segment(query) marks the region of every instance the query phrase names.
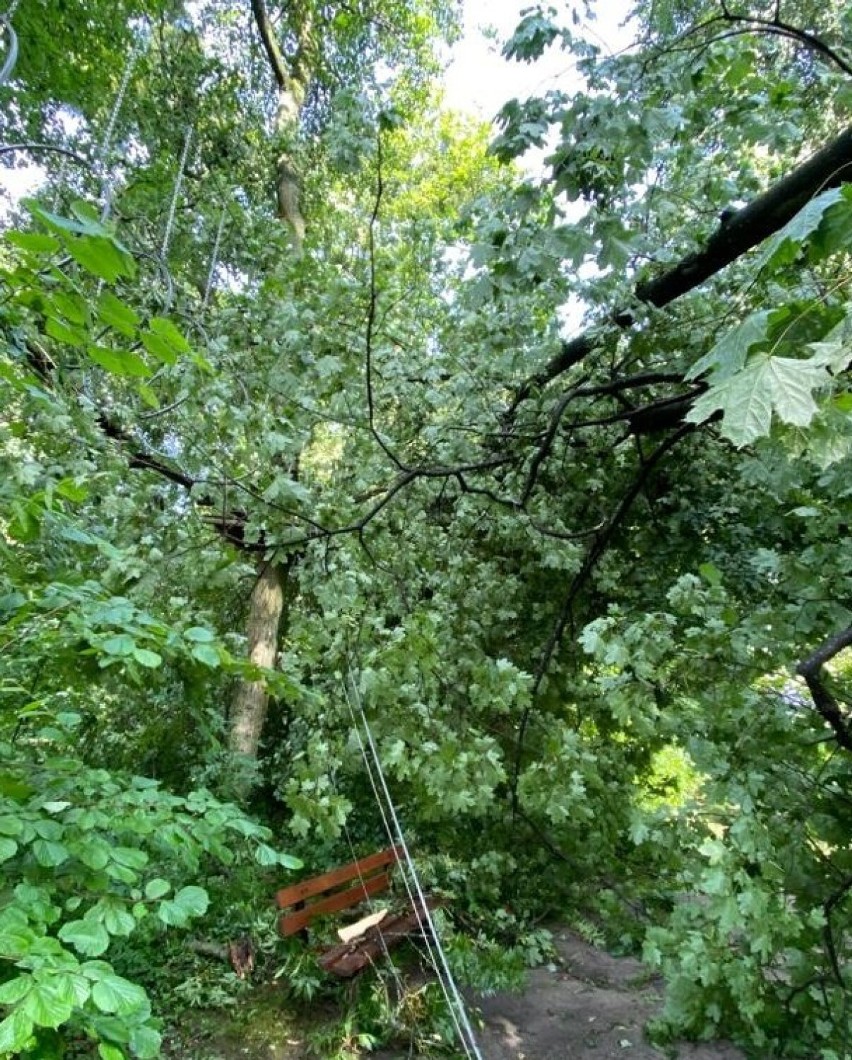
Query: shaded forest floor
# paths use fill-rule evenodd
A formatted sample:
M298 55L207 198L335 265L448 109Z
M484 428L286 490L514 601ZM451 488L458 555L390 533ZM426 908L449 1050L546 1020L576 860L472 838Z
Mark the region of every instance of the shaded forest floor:
M554 931L557 963L531 971L523 991L471 999L484 1020L477 1037L484 1060L667 1060L742 1060L744 1054L728 1043L684 1043L667 1048L651 1046L644 1036L644 1025L661 1010L661 983L650 979L645 968L636 959L612 956L591 946L570 930ZM163 1054L176 1060L307 1060L346 1055L316 1047L317 1032L341 1013L325 1003L306 1016L295 1017L280 988L264 987L255 992L237 1015L196 1013ZM377 1060L400 1060L421 1055L406 1048L367 1054Z

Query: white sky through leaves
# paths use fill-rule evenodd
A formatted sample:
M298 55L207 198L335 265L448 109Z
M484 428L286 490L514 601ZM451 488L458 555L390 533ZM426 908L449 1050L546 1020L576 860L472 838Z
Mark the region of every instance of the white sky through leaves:
M538 62L528 63L505 60L501 54L503 44L512 34L520 20L522 12L530 7L530 0L465 0L463 36L452 50L450 65L445 74L446 104L453 109L463 111L491 120L507 100L517 97L521 99L552 89L570 90L577 85L571 57L556 45L549 48ZM615 52L627 46L632 38L629 31L622 27L631 6L627 0L599 0L594 6L596 18L581 25L582 32L606 52ZM489 30L496 30L496 39L485 32Z

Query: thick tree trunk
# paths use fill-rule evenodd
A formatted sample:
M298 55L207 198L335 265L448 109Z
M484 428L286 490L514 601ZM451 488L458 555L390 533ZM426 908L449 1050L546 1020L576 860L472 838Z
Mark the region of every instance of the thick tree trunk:
M305 231L305 223L301 210L301 184L295 162L286 147L277 160L277 194L278 216L288 227L291 233L296 254L301 254ZM298 131L299 120L304 100L304 87L296 81L291 81L287 88L279 89L279 105L276 120L276 134L284 145L295 142Z
M289 5L285 16L298 44L294 57L285 60L264 0L251 0L252 11L278 90L278 105L274 133L282 148L277 162L276 193L279 218L287 225L291 233L296 254L300 254L306 226L300 207L301 186L297 166L291 154L299 133L299 122L310 82L313 41L311 11L308 5L296 2ZM284 617L288 577L296 558L292 555L285 565L269 562L261 571L251 595L247 625L248 654L251 662L269 668L274 667L278 648L279 628ZM228 736L229 750L236 755L256 761L267 712L269 697L265 681L240 681L231 704Z
M292 145L298 135L299 123L311 78L311 61L315 48L312 14L308 4L292 3L288 12L289 27L298 42L296 53L290 60L285 59L277 40L264 0L251 0L255 21L274 77L278 87L278 110L275 123L275 133L283 148L277 162L276 192L278 204L278 215L291 231L296 252L300 255L306 227L300 208L301 188L297 164L291 156Z
M286 568L269 561L261 571L250 598L247 626L248 652L249 660L256 665L271 669L275 665L278 647L279 626L284 609ZM229 726L229 748L232 753L256 759L261 735L266 717L269 697L265 681L253 681L242 681L238 684L231 706Z

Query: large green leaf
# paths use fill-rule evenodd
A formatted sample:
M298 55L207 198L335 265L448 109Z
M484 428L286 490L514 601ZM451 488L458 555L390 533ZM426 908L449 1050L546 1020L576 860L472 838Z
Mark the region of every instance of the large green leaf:
M138 985L122 977L113 974L106 975L95 982L92 987L92 999L100 1011L124 1016L133 1015L148 1009L148 1000L145 991Z
M110 935L127 936L131 934L136 926L136 920L120 899L104 898L86 915L90 918L96 919L101 922Z
M5 234L5 240L20 248L40 254L52 254L59 250L61 246L60 242L54 237L43 233L31 232L10 231Z
M766 242L756 262L756 268L760 269L790 257L815 233L821 224L827 210L836 203L844 202L842 188L833 188L825 191L808 201L789 222Z
M32 987L33 983L31 974L25 974L9 980L0 985L0 1005L9 1006L16 1004L27 994Z
M202 915L206 912L209 902L209 898L206 891L202 888L197 886L186 886L176 893L173 899L161 902L156 914L163 923L174 926L185 926L191 919Z
M108 638L102 642L101 647L108 654L123 657L129 656L133 654L136 646L132 637L127 634L119 634Z
M33 1029L33 1021L19 1006L0 1023L0 1055L11 1056L17 1056L23 1053L30 1039Z
M146 1024L135 1026L131 1031L129 1043L138 1060L153 1060L161 1055L162 1037L158 1031Z
M20 959L29 953L37 939L35 932L28 925L26 916L17 921L10 917L4 917L0 923L0 951L10 959ZM13 911L21 912L13 907Z
M740 371L711 386L694 404L687 417L689 422L702 423L719 410L723 415L721 433L739 447L746 445L769 433L774 412L782 422L801 427L807 427L818 409L812 393L815 389L829 382L829 377L824 367L811 361L765 355L758 355Z
M133 870L139 871L146 866L150 859L148 853L144 850L121 846L112 847L111 855L113 860L119 864Z
M164 897L171 889L171 885L168 880L161 878L155 878L147 882L145 889L145 895L148 900L153 900Z
M154 669L158 668L162 665L163 659L159 653L143 648L135 648L133 652L133 659L145 668Z
M118 1046L101 1041L98 1045L98 1054L102 1060L126 1060L126 1053Z
M76 852L80 860L92 870L99 871L105 868L110 860L111 854L109 845L106 841L96 836L88 836L78 844Z
M38 863L45 867L57 867L69 859L70 853L66 846L62 843L42 839L38 839L33 843L31 848L34 856Z
M715 383L720 383L741 369L744 365L750 349L766 339L768 327L773 314L771 310L761 310L752 314L725 334L714 346L687 371L686 379L695 379L706 373L711 371Z
M47 210L35 200L29 199L23 202L33 215L53 230L61 233L105 237L109 235L108 230L96 220L90 217L67 218Z
M89 345L86 349L88 357L96 364L110 372L121 376L144 377L150 376L152 371L142 358L130 351L101 346Z
M196 643L210 643L216 638L212 631L204 627L195 626L187 628L184 632L186 639Z
M120 248L112 238L100 236L80 236L68 238L65 243L66 248L73 259L95 276L111 283L121 277L134 276L135 268L132 257Z
M176 350L166 341L159 335L149 332L143 332L140 337L142 343L148 352L166 364L172 365L176 363L178 355Z
M0 835L11 836L19 836L23 829L23 824L20 817L12 816L7 814L0 816Z
M208 667L213 668L219 667L221 663L219 652L214 645L200 643L193 646L191 653L194 658Z
M140 321L139 315L128 305L117 297L110 291L103 291L99 297L96 308L98 315L102 322L112 327L125 337L132 338Z
M194 885L181 888L175 895L174 900L189 916L199 916L205 913L209 904L209 897L205 889Z
M59 1027L69 1019L75 1006L76 997L69 974L59 969L52 971L50 979L36 983L21 1003L21 1008L35 1025L50 1028Z
M81 953L87 956L98 956L105 952L109 946L110 940L109 934L103 924L90 919L83 919L68 922L61 927L58 933L60 939L71 944Z

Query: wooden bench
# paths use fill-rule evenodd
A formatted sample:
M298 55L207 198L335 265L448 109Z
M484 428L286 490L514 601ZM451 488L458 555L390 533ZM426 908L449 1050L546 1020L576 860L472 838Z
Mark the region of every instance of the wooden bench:
M388 891L394 866L401 860L402 847L391 847L385 850L280 890L276 895L276 904L282 912L278 922L279 933L285 937L304 931L315 918L351 908L370 898ZM368 926L354 937L331 947L319 955L319 963L327 971L342 978L351 978L407 936L420 930L425 915L419 901L415 907L396 913L388 911L378 923ZM436 903L426 898L426 905L430 910Z

